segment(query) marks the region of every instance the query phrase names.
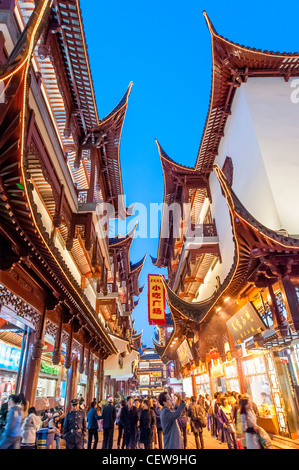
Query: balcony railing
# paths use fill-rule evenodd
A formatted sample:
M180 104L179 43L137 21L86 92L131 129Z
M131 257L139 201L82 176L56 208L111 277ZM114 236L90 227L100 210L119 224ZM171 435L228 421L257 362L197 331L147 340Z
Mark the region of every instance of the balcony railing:
M189 225L185 235L186 238L190 238L217 237L217 232L215 222L208 224L191 224Z

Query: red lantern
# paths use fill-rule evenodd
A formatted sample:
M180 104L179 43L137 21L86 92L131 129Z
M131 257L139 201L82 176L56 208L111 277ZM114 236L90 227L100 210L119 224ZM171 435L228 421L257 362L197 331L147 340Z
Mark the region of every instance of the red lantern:
M215 360L220 358L220 356L219 352L214 349L215 350L210 351L209 355L211 359Z

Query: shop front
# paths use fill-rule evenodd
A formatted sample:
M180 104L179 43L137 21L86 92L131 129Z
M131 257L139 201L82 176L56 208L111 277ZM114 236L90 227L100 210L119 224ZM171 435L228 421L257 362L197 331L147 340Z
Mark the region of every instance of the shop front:
M286 407L287 397L282 392L280 385L279 375L277 369L277 360L272 352L266 350L262 352L255 352L241 359L241 364L243 372L246 391L253 401L257 405L259 414L258 419L258 424L268 432L275 434L280 434L284 436L290 437L289 427L287 418Z
M182 379L183 392L184 390L186 397L190 397L194 395L193 388L193 383L192 378L193 377L189 376Z
M210 377L211 389L211 393L213 396L216 392L225 393L226 389L226 386L224 370L220 359L216 359L218 360L212 360L211 362Z
M50 362L42 359L38 380L36 392L35 406L37 410L42 410L50 408L54 408L56 406L63 406L64 402L65 392L65 382L62 376L63 371L61 370L62 366L55 366Z
M85 401L86 399L86 395L87 379L87 375L83 373L82 374L78 374L77 394L77 396L78 398L81 394L83 398Z
M12 346L4 342L0 341L0 406L8 400L9 395L15 393L17 377L20 365L21 349Z
M206 394L211 395L211 391L210 380L209 372L205 369L204 370L200 369L195 369L194 372L195 380L196 396L200 395L205 396Z
M240 385L238 373L237 364L235 360L234 360L227 362L223 363L223 368L225 377L225 381L226 391L234 392L233 391L240 393Z

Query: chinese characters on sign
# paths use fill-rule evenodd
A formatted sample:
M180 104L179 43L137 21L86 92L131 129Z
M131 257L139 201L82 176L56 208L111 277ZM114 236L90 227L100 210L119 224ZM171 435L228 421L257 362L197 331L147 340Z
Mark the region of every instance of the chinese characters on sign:
M234 315L231 319L226 322L226 324L234 339L238 344L242 343L246 339L255 335L266 329L266 327L253 305L249 302Z
M148 275L148 302L149 324L152 325L154 324L159 325L166 325L165 308L165 290L163 284L162 277L159 275Z

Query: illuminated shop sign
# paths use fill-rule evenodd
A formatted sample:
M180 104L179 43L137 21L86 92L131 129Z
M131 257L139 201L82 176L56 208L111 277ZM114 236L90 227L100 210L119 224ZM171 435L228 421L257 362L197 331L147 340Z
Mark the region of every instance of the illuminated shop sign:
M234 315L231 319L226 322L226 324L234 339L238 344L251 337L257 334L266 329L266 326L262 320L260 316L250 301Z
M59 369L56 367L42 360L41 367L40 371L44 373L46 373L52 375L58 376L59 374Z
M161 275L148 275L148 317L150 325L166 325L165 306L165 290L162 279Z
M86 385L87 383L87 375L85 374L80 374L80 383Z
M140 375L139 377L139 381L140 385L149 385L150 382L149 375Z
M4 343L0 342L0 368L11 370L18 371L19 367L21 351L20 349L12 347Z
M193 360L193 357L188 343L186 339L185 339L178 348L177 351L178 357L181 364L182 365L184 365Z

